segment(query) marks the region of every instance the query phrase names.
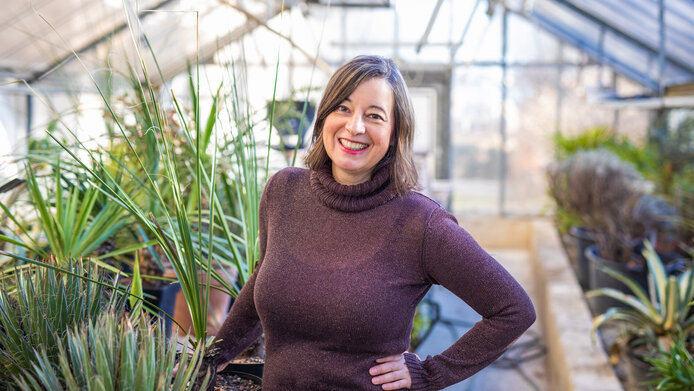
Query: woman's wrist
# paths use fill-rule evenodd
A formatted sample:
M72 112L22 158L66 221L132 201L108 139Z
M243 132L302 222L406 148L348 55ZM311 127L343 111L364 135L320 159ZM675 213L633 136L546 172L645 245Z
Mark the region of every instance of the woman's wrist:
M437 376L430 374L424 366L424 361L422 360L414 353L406 352L404 354L405 362L409 371L411 379L411 390L426 391L432 391L444 388L438 384L441 379Z

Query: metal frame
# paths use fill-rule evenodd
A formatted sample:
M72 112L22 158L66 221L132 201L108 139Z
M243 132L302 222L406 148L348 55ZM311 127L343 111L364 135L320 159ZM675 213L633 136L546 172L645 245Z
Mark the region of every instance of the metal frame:
M343 1L314 0L307 0L306 2L309 4L327 6L333 7L354 8L391 8L390 0L370 1L353 2Z
M663 45L654 46L649 43L639 39L617 27L611 24L606 20L579 7L574 4L569 0L552 0L552 1L565 7L571 11L599 25L617 36L630 42L641 49L647 51L654 56L658 56L662 52ZM667 60L674 65L684 70L694 73L694 66L671 55L665 53ZM664 5L660 1L659 8L659 14L664 15ZM604 3L609 6L610 2Z
M75 53L80 54L95 48L102 43L105 42L128 27L128 23L127 21L115 27L111 30L103 35L92 40L80 48L75 50ZM50 64L42 70L34 72L31 77L27 79L27 83L31 84L40 80L56 68L62 64L72 61L75 57L74 52L69 52L68 54ZM137 17L141 20L152 13L148 11L160 9L176 0L162 0L161 2L145 10L140 11Z
M550 3L557 5L582 18L599 26L601 30L601 38L597 46L565 28L560 24L543 14L534 10L528 13L515 12L533 21L551 34L581 50L600 63L607 65L629 78L657 93L661 94L665 86L666 67L670 65L690 74L694 77L694 65L667 53L665 45L665 6L664 1L658 0L659 12L659 43L657 47L634 36L610 23L602 17L576 5L572 0L546 0ZM605 31L610 33L643 51L652 58L658 60L658 78L654 78L636 69L621 59L605 51L602 44Z

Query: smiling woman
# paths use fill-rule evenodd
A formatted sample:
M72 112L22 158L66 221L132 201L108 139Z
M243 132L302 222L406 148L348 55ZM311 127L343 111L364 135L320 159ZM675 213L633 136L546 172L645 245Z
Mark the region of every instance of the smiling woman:
M374 78L360 84L345 101L340 104L337 109L328 115L323 126L323 139L324 147L332 163L332 172L334 179L343 184L354 185L365 182L371 178L371 173L378 162L385 156L392 141L393 120L392 122L393 93L385 80L380 78Z
M437 390L469 377L498 358L536 319L531 301L517 282L459 226L452 216L432 200L414 191L417 176L412 163L413 115L405 83L393 61L374 56L360 56L339 68L329 81L320 104L307 163L310 169L284 168L269 179L260 202L259 265L241 291L204 362L212 371L232 359L264 331L266 346L263 388L274 390ZM423 360L407 351L415 309L433 283L444 285L484 317L444 353Z

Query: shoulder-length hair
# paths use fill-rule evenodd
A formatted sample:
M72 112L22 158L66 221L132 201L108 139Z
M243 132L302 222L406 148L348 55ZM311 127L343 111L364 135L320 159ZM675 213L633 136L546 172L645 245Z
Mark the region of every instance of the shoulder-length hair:
M393 143L382 160L374 167L374 172L387 165L394 190L398 196L403 196L409 191L418 188L417 173L413 159L412 145L414 134L414 115L412 105L406 85L400 72L393 61L379 56L357 56L337 69L328 82L318 108L312 139L312 143L305 161L306 165L313 170L318 170L328 163L330 159L325 149L323 141L323 127L326 117L345 101L362 82L375 78L382 78L390 85L394 96L394 124L392 137Z

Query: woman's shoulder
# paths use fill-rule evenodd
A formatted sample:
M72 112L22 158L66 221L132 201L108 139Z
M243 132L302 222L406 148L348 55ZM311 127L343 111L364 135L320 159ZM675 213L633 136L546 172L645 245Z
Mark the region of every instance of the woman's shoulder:
M436 201L426 195L414 190L412 190L399 199L403 206L413 210L415 210L429 217L436 215L444 216L449 214L444 207L443 207Z
M285 167L274 174L269 178L268 182L267 187L273 186L283 186L289 183L294 183L299 180L309 177L309 170L305 168L297 167Z
M414 190L411 190L406 194L402 197L402 201L427 210L432 211L443 207L439 203L426 195Z

